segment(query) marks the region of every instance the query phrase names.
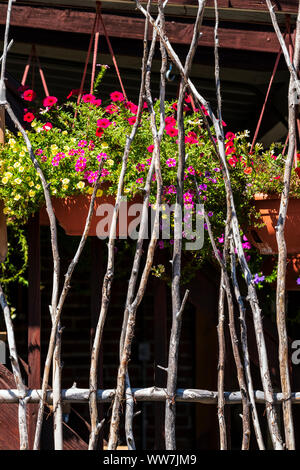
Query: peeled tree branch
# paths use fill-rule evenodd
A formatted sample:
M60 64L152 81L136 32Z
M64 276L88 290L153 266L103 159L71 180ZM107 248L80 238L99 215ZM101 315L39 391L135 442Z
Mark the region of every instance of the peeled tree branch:
M274 12L270 0L267 1L273 25L276 32L290 72L290 79L288 97L288 121L289 143L288 152L285 164L284 175L284 186L281 197L278 220L276 228L276 237L278 249L277 287L276 294L276 316L279 341L279 361L282 392L286 400L282 403L285 436L287 449L291 450L295 450L295 441L291 399L291 387L289 374L288 345L288 338L286 324L286 295L285 291L286 281L287 249L285 238L285 225L287 214L291 181L291 176L296 148L297 136L297 128L296 124L297 110L299 99L295 99L298 93L299 98L299 82L298 78L300 49L300 1L299 4L296 29L294 56L293 63L291 61Z
M283 444L279 429L277 413L273 401L273 392L263 329L262 317L253 277L246 260L241 238L239 224L237 217L231 185L229 172L227 164L224 140L222 129L222 124L212 111L210 105L199 92L192 81L188 77L178 56L175 52L168 39L160 30L151 16L142 6L138 0L136 0L137 8L148 18L150 22L157 31L167 51L170 58L180 72L196 101L198 103L205 107L209 117L212 121L215 131L217 140L216 151L222 167L225 185L226 195L230 203L232 215L231 222L231 228L235 246L248 291L248 299L252 312L259 358L260 372L262 383L266 398L266 409L269 429L274 449L279 450L283 450Z

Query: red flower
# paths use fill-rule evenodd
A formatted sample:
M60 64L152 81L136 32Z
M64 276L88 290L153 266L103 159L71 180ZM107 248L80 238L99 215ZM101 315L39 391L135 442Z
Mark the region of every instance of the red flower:
M107 119L105 118L101 118L103 119L98 119L97 122L97 126L101 128L105 128L109 127L112 123Z
M93 103L95 100L95 96L91 94L86 94L82 96L82 101L86 103Z
M238 160L237 159L234 155L233 157L229 158L228 162L229 164L230 165L234 167L236 166Z
M33 121L35 117L33 113L29 112L28 112L24 114L24 120L25 122L29 122L29 123Z
M104 133L103 129L100 127L98 127L96 131L96 136L101 138Z
M176 137L178 134L178 129L173 128L175 127L167 126L166 128L166 132L169 136L174 137Z
M46 131L50 131L48 130L52 129L53 126L52 125L50 122L48 122L43 125L43 129Z
M49 97L45 97L45 99L43 101L43 106L46 107L50 107L52 106L58 101L56 97L52 96L47 96Z
M297 153L297 160L300 161L300 153Z
M121 102L125 100L125 98L123 94L121 92L115 91L116 92L112 92L110 95L111 100L115 102L117 101Z
M105 109L105 111L109 113L109 114L113 114L118 112L119 108L114 104L112 104L108 105Z
M191 99L190 95L186 94L185 97L185 102L187 103L191 103Z
M132 102L128 101L128 102L124 104L125 108L129 109L131 113L136 114L137 114L138 108L139 107Z
M151 146L147 147L148 152L153 153L154 147L154 145L149 145Z
M232 140L236 138L236 135L235 134L231 132L227 132L225 136L226 139L228 140Z
M175 126L176 124L176 120L173 116L169 116L165 118L165 122L167 126Z
M295 173L296 172L298 177L300 178L300 167L296 167L295 169Z
M171 106L176 112L177 110L177 106L178 108L177 102L173 103Z
M130 125L134 125L137 119L136 116L134 116L129 118L128 117L128 121Z
M24 91L23 95L23 99L27 101L33 101L35 99L36 95L36 94L33 90L29 89L25 91Z
M250 167L246 167L244 171L244 173L248 175L252 173L252 168Z
M68 95L67 98L68 100L71 96L75 95L73 96L78 96L78 95L80 91L80 89L72 89Z

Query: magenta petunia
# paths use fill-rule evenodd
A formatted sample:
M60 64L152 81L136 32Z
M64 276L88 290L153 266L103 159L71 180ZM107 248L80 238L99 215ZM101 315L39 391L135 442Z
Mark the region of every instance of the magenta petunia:
M97 120L97 124L98 128L103 128L101 129L109 127L112 123L112 122L105 118L102 118Z
M84 171L86 167L86 158L82 157L79 157L76 162L75 166L75 170L78 172Z
M48 96L44 98L43 102L43 106L46 107L50 107L57 103L58 99L54 96Z
M90 94L84 94L82 97L82 101L86 103L93 103L95 100L96 99L94 95Z
M166 128L166 132L169 136L174 137L176 137L178 134L178 129L173 128L175 127L167 126Z
M118 101L121 102L125 100L125 98L123 94L121 92L115 91L116 92L112 92L110 95L111 100L114 102Z
M172 158L170 158L166 161L166 165L169 167L175 167L176 165L176 159Z

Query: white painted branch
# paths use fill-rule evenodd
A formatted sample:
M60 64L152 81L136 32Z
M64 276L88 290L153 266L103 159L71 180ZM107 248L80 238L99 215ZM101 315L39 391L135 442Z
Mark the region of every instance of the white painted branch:
M210 405L217 405L218 399L218 395L217 391L211 391L199 389L176 389L175 402L181 402L198 403ZM164 388L151 387L147 388L132 388L133 399L138 402L164 402L167 397L167 390ZM73 387L68 389L62 389L61 394L61 399L63 403L78 403L87 404L89 400L90 390ZM0 403L5 403L9 404L18 403L19 399L19 393L17 389L0 389ZM97 403L110 403L114 397L115 393L115 389L105 389L107 390L98 389L96 395ZM232 405L237 405L242 403L242 397L240 391L224 391L225 404ZM28 390L25 396L29 403L39 403L42 390L38 390ZM257 389L254 393L256 403L261 404L265 404L264 392ZM291 393L291 398L293 405L300 405L300 391ZM274 404L280 404L284 400L283 393L273 393ZM53 391L47 391L45 402L51 406L53 403Z

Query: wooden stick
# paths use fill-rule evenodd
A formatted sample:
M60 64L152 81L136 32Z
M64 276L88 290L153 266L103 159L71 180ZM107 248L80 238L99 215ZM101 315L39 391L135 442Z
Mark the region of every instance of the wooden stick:
M183 389L177 389L174 398L176 402L199 403L209 405L217 405L218 397L218 392L199 389ZM146 388L132 388L133 399L138 402L165 402L167 398L167 393L166 388L159 388L154 386ZM61 390L61 398L63 403L76 403L87 404L89 400L90 389L83 389L75 387ZM0 389L0 403L13 404L19 402L19 393L18 389ZM98 389L96 392L96 399L98 403L111 403L115 394L115 389ZM240 391L225 391L224 394L226 405L237 405L242 403L242 396ZM29 403L39 403L42 390L34 390L27 390L25 396ZM263 391L255 390L254 392L255 402L259 404L265 404L265 396ZM300 391L291 393L291 398L293 405L300 405ZM273 396L274 404L281 404L285 398L281 392L276 392ZM46 395L45 402L50 405L53 405L53 391L48 390Z
M297 105L295 101L295 90L296 84L294 74L291 70L295 71L297 80L299 68L300 42L300 3L299 3L296 32L294 58L292 68L288 65L290 72L290 78L288 98L288 104L289 142L287 158L285 162L283 191L282 191L277 225L276 226L276 237L278 248L277 287L276 292L276 317L279 342L279 357L280 375L282 391L285 397L283 404L283 417L285 434L286 446L288 450L295 450L295 440L291 401L291 387L289 373L289 362L288 358L289 354L288 338L286 324L286 278L287 248L285 238L285 225L288 207L291 178L291 174L294 162L296 139L297 132L296 121ZM270 12L275 31L278 35L279 28L275 14L270 8L270 2L267 2ZM280 41L281 47L283 47L282 41Z
M26 413L28 399L26 398L27 393L25 385L23 381L19 365L17 350L15 341L14 330L9 306L7 304L2 288L0 284L0 302L3 312L6 326L8 343L13 374L17 389L16 392L17 401L19 402L18 413L18 421L20 441L20 450L28 450L29 446L28 437L27 418Z
M266 407L269 429L274 448L278 450L283 450L283 445L278 424L278 419L275 407L273 401L273 392L267 356L261 313L252 275L245 257L241 239L239 225L236 213L234 200L231 187L229 171L227 165L224 141L219 121L214 114L209 104L198 91L192 81L186 76L183 65L171 45L167 37L160 34L159 28L155 23L153 19L140 4L139 0L135 0L137 7L144 15L149 17L150 22L160 35L170 58L175 64L186 81L196 101L205 107L209 116L213 123L216 132L217 140L217 148L212 138L213 144L217 152L222 168L225 183L225 187L227 195L230 199L232 214L231 226L239 262L242 268L248 291L248 298L252 312L259 357L261 379L267 399L267 405Z
M151 165L147 177L146 185L144 189L145 193L143 205L142 219L140 225L139 236L129 284L126 307L124 314L125 323L127 317L126 330L123 344L122 345L123 338L121 334L121 341L122 351L118 375L116 393L114 399L112 413L108 447L109 450L115 450L117 446L120 415L120 409L124 393L125 378L131 353L131 346L134 333L137 309L144 295L148 279L153 262L155 248L159 231L159 208L161 203L162 191L162 181L160 167L160 144L163 133L165 122L164 104L165 96L165 78L167 63L166 56L162 56L160 102L161 108L160 131L157 130L156 119L150 88L150 76L152 61L156 39L156 33L154 33L147 63L145 61L145 88L150 115L151 128L154 145L153 155ZM154 163L157 184L156 205L156 211L153 229L148 247L146 261L137 293L134 298L134 287L136 283L136 279L139 269L142 253L143 238L148 226L148 212L150 192L150 188L153 165ZM163 11L160 5L158 20L163 22ZM148 31L148 20L146 22ZM150 8L150 1L147 6Z

